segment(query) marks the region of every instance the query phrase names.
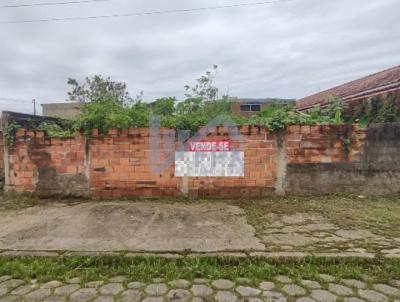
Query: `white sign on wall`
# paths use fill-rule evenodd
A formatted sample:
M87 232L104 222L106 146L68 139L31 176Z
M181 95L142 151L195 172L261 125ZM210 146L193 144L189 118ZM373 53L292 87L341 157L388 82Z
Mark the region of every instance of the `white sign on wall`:
M180 177L186 176L195 177L244 177L244 152L232 151L232 149L229 141L202 141L200 142L189 142L187 151L179 152L175 152L175 176Z

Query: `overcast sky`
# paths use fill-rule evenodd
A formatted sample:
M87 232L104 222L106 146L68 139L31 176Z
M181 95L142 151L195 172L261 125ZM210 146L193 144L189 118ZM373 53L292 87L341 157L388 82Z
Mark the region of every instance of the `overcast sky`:
M300 98L362 76L400 64L400 0L294 0L289 2L199 12L75 21L20 24L0 24L0 109L32 113L31 99L35 98L41 103L65 101L68 92L67 78L72 77L81 80L87 75L101 74L126 83L131 94L135 95L142 90L147 101L164 96L175 96L182 99L185 84L190 84L214 64L219 65L218 85L222 93L229 87L230 95L242 97L265 97ZM0 8L0 22L9 21L101 15L204 7L252 2L251 0L111 0L93 3L19 8ZM61 0L0 0L0 5L57 2ZM5 101L4 97L22 101Z

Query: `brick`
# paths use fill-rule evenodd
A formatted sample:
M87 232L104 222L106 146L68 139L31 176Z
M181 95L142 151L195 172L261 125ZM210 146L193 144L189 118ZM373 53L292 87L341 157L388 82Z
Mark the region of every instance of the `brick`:
M78 170L76 166L68 166L66 172L67 170L67 174L76 174Z
M117 136L118 134L118 129L116 129L112 128L114 129L109 129L108 131L108 135Z

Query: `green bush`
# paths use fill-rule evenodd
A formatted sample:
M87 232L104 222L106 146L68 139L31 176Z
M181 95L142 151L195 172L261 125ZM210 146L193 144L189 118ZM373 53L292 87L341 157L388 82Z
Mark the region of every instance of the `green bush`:
M48 136L58 138L69 138L74 137L74 131L75 133L74 127L72 127L70 123L68 123L63 127L58 124L52 123L43 122L38 128L38 130L44 131L46 132Z
M360 124L364 126L370 123L383 123L400 122L400 114L399 107L400 99L400 95L395 93L389 93L387 97L383 98L378 96L374 96L358 105L354 110L354 117Z
M341 124L345 122L353 122L353 120L347 120L343 117L344 105L340 99L332 98L326 108L322 109L318 106L313 107L307 114L297 111L294 106L272 106L255 115L248 118L236 115L231 112L231 102L226 99L211 101L206 101L199 98L190 98L178 104L175 98L162 98L150 105L138 100L128 104L122 104L113 100L106 100L86 103L82 104L82 114L75 122L50 124L44 123L38 128L46 131L49 136L56 137L72 137L75 130L82 130L88 137L93 128L97 128L100 134L106 134L110 128L124 129L129 128L144 128L149 126L150 115L156 114L160 117L161 127L183 130L188 130L193 134L202 126L206 125L216 117L223 117L234 122L239 126L244 125L249 125L265 127L272 131L278 131L290 125L312 125ZM368 122L388 122L399 121L399 113L395 104L396 96L383 101L374 98L359 106L357 120ZM9 131L11 137L15 131L14 128Z

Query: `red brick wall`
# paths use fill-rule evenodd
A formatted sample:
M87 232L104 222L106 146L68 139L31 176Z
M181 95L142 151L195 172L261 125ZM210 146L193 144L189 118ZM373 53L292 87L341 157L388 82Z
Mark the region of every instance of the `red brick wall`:
M274 190L276 181L277 173L276 161L277 147L276 135L270 133L265 129L254 127L242 127L239 132L243 137L244 165L244 177L194 177L189 179L190 196L196 197L219 196L217 197L258 196L262 196ZM226 130L222 128L208 133L207 140L221 140L221 136L228 139L229 136ZM234 143L233 149L239 150L239 143Z
M87 145L81 134L72 139L52 139L45 137L43 132L30 132L23 130L18 131L15 144L9 148L9 187L17 192L29 192L41 195L65 195L82 196L89 195L102 198L141 196L181 196L185 186L183 178L174 176L174 151L180 149L173 130L161 129L161 147L165 146L169 138L173 143L169 150L172 157L172 165L162 172L155 174L151 168L157 167L157 163L150 163L150 134L148 129L128 129L123 131L111 130L107 136L99 136L95 130ZM322 168L314 165L332 165L324 167L328 176L330 169L345 170L353 163L360 162L360 154L365 153L365 140L368 130L360 129L355 126L290 126L285 132L278 134L271 133L265 129L254 127L241 127L240 132L243 136L243 149L245 157L245 177L188 177L188 189L190 197L215 197L262 196L272 192L283 184L289 193L292 188L301 189L310 169L314 169L315 178ZM229 134L225 128L209 128L207 134L207 140L229 140ZM233 149L238 151L239 143L232 142ZM380 148L387 146L386 142L373 151L380 152ZM306 185L311 186L315 180L310 179ZM282 136L284 144L277 143ZM336 164L344 164L345 166L331 166ZM359 168L352 166L353 172ZM306 192L311 191L311 187L307 187ZM371 155L363 158L375 158ZM288 169L286 174L280 171Z
M179 196L182 189L182 178L174 176L175 165L170 166L166 171L156 174L152 173L151 165L156 166L156 162L149 164L150 158L149 142L150 134L148 129L131 129L121 132L112 129L108 136L104 137L95 135L91 140L90 151L90 186L92 195L98 197L143 196ZM224 197L242 195L262 196L266 190L274 188L276 176L276 137L263 129L243 127L240 131L244 137L245 167L245 177L189 177L189 195L194 197L203 196L217 196ZM207 136L207 140L229 139L228 132L221 128L211 130ZM161 132L161 145L168 135L172 135L175 141L175 132L164 128ZM173 159L175 150L168 150ZM238 149L238 143L233 143L233 149Z
M15 144L9 150L9 163L10 167L9 180L9 187L14 189L17 192L25 192L43 194L49 193L54 194L67 194L66 192L75 190L68 185L79 187L80 189L81 183L71 184L70 181L63 181L63 177L74 177L77 175L83 175L85 171L84 159L85 155L85 144L82 136L78 136L73 139L68 139L46 138L44 132L38 131L34 132L21 129L17 131Z
M304 164L311 163L329 163L352 162L360 152L363 146L363 142L366 136L366 129L359 129L356 125L352 126L345 125L339 126L330 126L292 126L288 127L285 137L285 150L288 163Z
M356 126L341 126L289 127L286 141L287 163L285 173L285 192L292 194L318 194L347 193L363 195L375 195L396 194L400 193L400 155L398 151L400 147L400 123L390 123L386 124L372 124L366 129L360 129Z

